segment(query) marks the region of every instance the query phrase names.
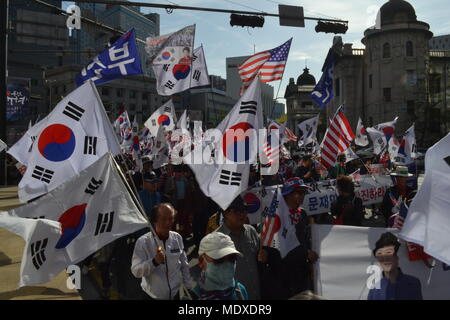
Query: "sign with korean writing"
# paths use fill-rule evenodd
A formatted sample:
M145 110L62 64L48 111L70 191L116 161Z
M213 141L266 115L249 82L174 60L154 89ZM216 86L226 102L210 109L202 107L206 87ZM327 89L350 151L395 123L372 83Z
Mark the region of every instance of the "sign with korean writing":
M103 51L86 66L76 78L77 87L89 80L92 80L97 85L102 83L129 75L138 75L143 73L141 65L141 62L136 44L134 29L133 28L121 37L111 46Z
M6 117L8 121L15 121L19 120L29 113L29 99L30 93L29 80L22 80L8 79L8 82L6 94Z

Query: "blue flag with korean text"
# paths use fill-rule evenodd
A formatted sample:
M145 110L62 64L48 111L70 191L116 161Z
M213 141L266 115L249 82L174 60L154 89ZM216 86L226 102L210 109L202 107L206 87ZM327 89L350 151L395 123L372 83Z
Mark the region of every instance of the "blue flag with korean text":
M315 87L311 94L312 99L318 103L321 108L324 108L332 99L334 97L333 92L333 59L328 59L326 66L321 78Z
M133 75L138 75L143 73L135 37L135 33L134 29L132 29L123 35L112 45L103 51L90 62L86 67L82 69L81 73L77 75L76 80L77 87L89 80L93 80L96 85L103 83L126 76Z

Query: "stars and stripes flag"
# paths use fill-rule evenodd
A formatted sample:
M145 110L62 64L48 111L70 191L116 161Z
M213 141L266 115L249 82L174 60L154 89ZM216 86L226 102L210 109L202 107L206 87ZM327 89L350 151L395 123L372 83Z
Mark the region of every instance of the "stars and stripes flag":
M393 228L396 228L400 230L403 228L403 225L406 218L408 212L408 208L404 202L402 201L399 208L399 212L395 215L393 223Z
M277 192L274 193L267 216L265 218L261 235L261 242L262 246L270 246L273 240L275 234L280 228L280 218L277 214L278 203L277 198Z
M345 151L350 145L355 136L351 128L347 118L344 116L342 105L337 111L328 128L322 143L321 148L321 160L324 165L328 168L332 168L335 164L338 154Z
M244 89L248 89L247 88L255 77L259 76L261 82L268 82L282 79L292 40L292 38L280 46L273 49L260 52L255 54L247 59L237 68L242 81L244 84Z

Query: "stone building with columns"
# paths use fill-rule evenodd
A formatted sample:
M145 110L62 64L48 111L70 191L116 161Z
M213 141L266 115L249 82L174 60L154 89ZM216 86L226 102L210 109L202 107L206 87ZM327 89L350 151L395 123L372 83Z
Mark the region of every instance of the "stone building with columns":
M414 7L405 0L390 0L380 8L381 29L370 28L365 31L362 41L365 49L355 49L350 43L343 43L341 37L334 37L332 50L335 56L333 75L334 98L327 107L327 116L332 117L338 107L345 102L345 113L354 129L360 116L365 126L371 126L391 120L399 116L395 135L400 136L414 123L419 148L429 147L450 131L450 86L448 79L450 72L450 51L429 49L429 40L434 36L427 23L418 20Z

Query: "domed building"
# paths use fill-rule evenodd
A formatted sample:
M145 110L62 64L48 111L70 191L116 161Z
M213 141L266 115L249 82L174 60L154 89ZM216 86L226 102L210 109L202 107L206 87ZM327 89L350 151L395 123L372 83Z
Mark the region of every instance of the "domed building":
M308 72L309 70L306 66L302 74L299 75L295 83L294 78L290 78L288 86L286 88L285 95L287 110L287 126L299 137L299 133L298 124L317 115L320 111L322 114L318 129L318 137L319 139L325 130L323 123L323 119L325 119L325 111L320 109L316 102L311 98L311 94L316 84L316 80L314 76Z
M399 116L395 134L400 137L414 122L417 142L419 147L428 147L444 136L450 130L450 105L446 98L450 93L450 87L447 81L449 74L450 52L429 50L429 42L433 35L428 24L418 20L414 7L405 0L389 0L379 10L379 28L370 28L365 31L362 41L365 49L354 49L351 44L341 43L332 47L336 55L333 74L335 97L327 107L328 117L332 117L338 107L345 102L345 113L354 129L360 116L365 126L372 126L383 122L390 121ZM340 37L335 37L332 43L339 43Z

